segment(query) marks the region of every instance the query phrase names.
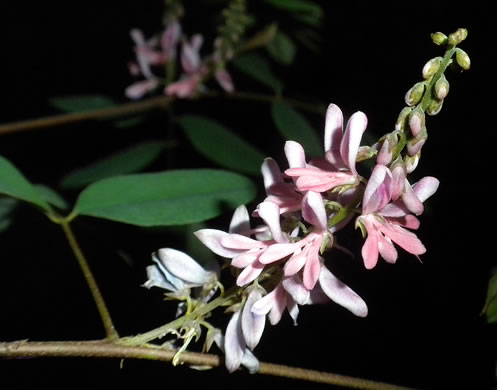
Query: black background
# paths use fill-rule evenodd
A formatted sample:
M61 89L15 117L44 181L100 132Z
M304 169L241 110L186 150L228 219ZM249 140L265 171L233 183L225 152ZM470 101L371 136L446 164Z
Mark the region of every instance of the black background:
M364 270L359 259L338 259L332 270L367 300L370 314L366 319L357 319L336 305L302 308L297 329L286 316L276 328L268 326L255 354L263 361L301 366L429 389L463 388L486 389L495 384L496 345L495 325L487 325L480 315L491 267L495 265L493 165L495 134L495 36L491 13L486 2L468 2L457 7L453 2L329 2L322 2L326 12L321 55L300 49L295 66L274 68L285 83L286 95L339 104L347 115L362 109L369 117L369 130L378 136L392 130L406 90L420 78L423 64L442 51L430 42L429 33L439 31L449 33L462 26L469 29L468 39L462 46L472 58L472 70L460 74L448 73L451 90L440 115L428 119L429 137L415 179L432 174L442 181L437 194L430 200L418 234L428 248L420 264L414 257L402 255L395 267L382 262L372 271ZM10 2L0 6L2 102L0 117L1 123L55 114L47 98L63 95L91 93L105 94L124 102L123 90L131 81L125 64L133 58L129 29L140 26L148 35L161 29L162 1L86 2ZM15 224L0 236L0 340L62 340L103 338L101 326L88 290L60 229L26 206L17 211ZM74 228L87 255L121 335L137 334L162 324L173 316L174 305L163 303L160 291L141 289L150 253L162 246L182 247L182 240L171 231L141 229L82 218L75 221ZM242 373L228 375L222 368L203 373L154 362L107 360L26 360L0 361L0 383L10 390L35 387L112 386L170 387L181 383L188 388L200 385L221 388L268 386L325 387ZM117 130L100 121L1 136L0 153L15 163L32 182L42 182L55 187L61 176L69 170L141 140L165 136L162 113L156 113L138 130ZM206 112L230 126L284 164L281 139L274 135L267 106L214 101L205 103L179 103L179 112ZM201 30L213 31L205 5L190 9L185 28L189 34ZM175 152L177 167L202 167L210 163L192 154L185 140ZM248 80L234 75L239 90L264 90ZM343 241L360 249L359 233L351 231ZM318 132L323 129L324 119L308 116ZM134 262L127 264L116 252L116 248L128 254ZM227 219L220 218L211 224L224 230ZM250 0L249 7L260 8L260 1ZM292 29L291 21L284 19L281 26ZM152 167L159 170L167 158ZM73 200L77 193L66 193Z

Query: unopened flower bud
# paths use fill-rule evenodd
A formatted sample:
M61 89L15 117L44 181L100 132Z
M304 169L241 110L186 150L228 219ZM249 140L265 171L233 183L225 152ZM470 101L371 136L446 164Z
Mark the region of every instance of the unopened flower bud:
M413 110L409 116L409 127L411 131L413 136L416 137L420 133L421 129L425 127L425 115L422 109L420 108L416 108L418 109Z
M400 197L405 187L406 171L405 164L399 156L392 164L390 168L392 175L391 193L391 197L394 201Z
M377 160L376 159L377 164L388 165L392 160L393 153L393 149L392 149L389 141L389 137L386 137L383 142L381 147L378 153Z
M440 32L435 32L437 33L432 33L431 36L433 42L438 45L443 45L447 43L448 37L444 34Z
M413 109L410 107L407 107L403 108L401 112L400 112L396 122L395 129L398 130L404 130L407 118L412 111Z
M421 155L421 151L416 154L417 155L412 156L406 155L404 159L406 172L408 174L412 173L416 168L419 162L420 157Z
M465 40L468 34L467 30L463 28L459 28L457 31L449 35L448 40L448 44L452 46L455 46Z
M413 156L419 153L420 152L422 147L426 141L428 137L428 135L425 127L421 129L421 130L417 136L408 140L407 145L407 149L409 156Z
M423 77L424 79L428 79L434 75L437 71L439 68L442 61L442 57L435 57L427 62L424 66L422 72Z
M456 50L456 61L457 63L462 69L467 70L470 68L471 62L469 57L467 53L458 47Z
M443 74L442 74L435 84L434 88L434 92L436 97L438 100L442 100L448 95L449 89L449 84L447 80Z
M405 101L408 106L413 106L419 103L423 96L425 88L425 83L423 82L417 82L412 88L408 90L405 96Z
M426 113L431 116L437 115L440 111L442 107L443 103L443 100L435 100L435 99L431 101L426 110Z
M370 146L364 145L359 148L356 160L356 162L358 162L369 159L375 155L377 151L373 148Z

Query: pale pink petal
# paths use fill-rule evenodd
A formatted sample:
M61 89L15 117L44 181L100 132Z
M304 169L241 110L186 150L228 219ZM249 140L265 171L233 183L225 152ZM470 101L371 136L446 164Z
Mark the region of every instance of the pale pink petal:
M213 274L204 270L204 268L188 255L180 251L170 248L163 248L158 250L158 256L161 262L163 263L167 270L180 279L188 283L198 285L202 285L208 282L212 279Z
M262 272L264 268L264 264L262 264L258 261L255 261L255 262L247 266L239 275L236 281L237 285L241 287L255 280Z
M286 292L283 288L281 284L276 287L273 304L270 311L268 315L269 320L272 325L276 325L280 321L285 309L287 306L288 296Z
M217 69L215 72L215 77L220 86L227 92L231 94L234 90L234 84L230 74L224 69Z
M390 200L391 174L389 169L383 165L377 164L373 170L364 192L363 201L363 214L370 214L379 210L380 210L388 204Z
M370 269L374 268L377 263L379 254L378 247L378 236L379 234L373 226L365 219L365 226L367 230L367 237L362 247L361 253L363 258L366 269Z
M234 233L233 234L229 234L225 236L221 237L220 242L222 246L228 249L248 250L250 249L259 248L265 246L261 242L240 234Z
M425 253L426 249L422 243L415 234L397 225L392 224L387 222L381 225L379 229L385 236L390 238L394 242L408 252L415 255L419 255Z
M227 326L224 340L225 360L226 367L229 372L233 372L238 369L241 363L246 347L241 329L239 317L240 317L240 312L238 311L233 314Z
M263 316L269 313L274 304L275 304L277 288L275 288L275 289L263 297L261 298L251 306L251 312L255 315Z
M377 164L387 165L391 162L392 158L392 152L390 149L390 143L387 137L385 139L378 153L377 158L376 160Z
M282 285L285 290L293 299L297 304L303 305L307 303L310 295L310 291L304 286L302 281L299 276L296 275L292 277L283 278Z
M214 229L202 229L193 233L208 249L220 256L230 258L236 257L246 250L242 250L230 249L225 247L221 244L221 240L229 235L229 233Z
M400 164L394 164L394 165L391 169L392 176L391 195L392 200L397 200L401 195L404 190L405 185L406 181L406 173L404 167Z
M321 288L328 297L336 303L347 309L357 316L362 317L366 317L368 313L368 309L366 304L360 296L338 279L323 265L319 277L319 281Z
M263 163L261 167L261 172L263 177L264 185L267 194L269 194L271 190L271 187L278 183L282 183L283 181L282 174L280 168L275 160L271 158L266 158Z
M406 178L405 183L404 192L402 193L401 198L407 209L412 213L416 215L421 215L424 210L423 204L417 196L409 183Z
M238 268L244 268L248 266L254 262L259 256L260 255L260 251L255 250L257 251L251 251L245 252L233 258L231 262L231 265Z
M297 252L285 263L284 268L284 276L291 276L295 274L301 270L305 264L308 254L311 245L306 245L302 251Z
M355 169L356 160L362 136L367 126L367 118L365 114L359 111L352 115L348 122L343 138L341 142L340 153L343 160L350 170L355 174L357 174L356 167Z
M253 304L263 297L260 290L254 289L248 296L243 309L241 316L241 327L245 342L248 348L252 350L256 347L259 342L264 330L265 324L265 315L257 315L252 313L251 310Z
M398 255L397 251L389 238L379 234L378 237L378 247L379 253L383 259L389 263L395 263L398 257Z
M302 202L302 217L308 222L322 230L327 230L327 216L322 197L318 192L308 191L305 195Z
M193 37L192 39L192 43L184 43L182 47L181 56L181 62L183 69L186 73L193 73L198 71L201 65L201 61L200 56L198 50L199 50L193 43Z
M164 52L167 53L169 57L174 53L181 34L181 27L179 23L175 20L168 24L161 37L161 47ZM171 60L174 58L169 58L167 59Z
M132 84L125 89L125 94L128 98L133 99L139 99L147 93L153 90L157 87L159 83L157 79L146 79L148 80L139 81Z
M292 320L293 320L294 326L296 326L298 325L297 321L299 313L299 309L297 303L291 299L287 296L286 301L287 299L287 302L286 307Z
M284 148L285 154L290 168L305 168L307 164L306 163L306 159L304 150L302 146L298 142L292 141L286 141Z
M434 194L437 190L440 183L439 180L434 177L427 176L423 178L418 182L413 185L414 192L421 202L423 202Z
M303 273L303 281L304 285L308 290L312 290L318 280L321 267L321 264L319 258L319 250L323 239L315 239L312 244L311 248L309 250Z
M342 139L343 133L343 116L342 112L338 106L334 104L330 104L327 109L326 116L324 136L324 148L325 152L330 151L338 151L340 148L340 144ZM335 162L329 161L333 164Z
M143 46L146 44L145 39L143 33L140 29L134 28L130 30L130 35L134 42L135 42L136 46Z
M279 260L295 252L300 247L306 243L301 242L295 243L281 243L274 244L268 247L258 260L264 264L268 264Z
M200 82L200 75L192 75L191 77L187 77L180 79L180 80L170 84L165 88L165 94L168 96L175 96L181 98L190 98L196 95L198 86Z
M281 243L287 243L288 239L283 233L281 229L280 222L280 210L279 206L275 203L266 201L259 204L257 207L259 217L262 218L270 230L273 238L276 242Z
M250 224L250 219L248 211L245 205L241 205L236 208L233 214L232 218L230 222L229 231L230 233L234 233L243 234L251 229Z

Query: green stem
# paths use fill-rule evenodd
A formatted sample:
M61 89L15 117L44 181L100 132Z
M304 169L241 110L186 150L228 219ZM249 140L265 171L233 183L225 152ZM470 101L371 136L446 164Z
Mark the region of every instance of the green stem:
M120 344L128 346L138 346L143 345L153 340L161 338L172 330L180 328L184 323L193 319L198 319L209 313L218 307L225 305L243 291L235 285L223 295L206 304L197 306L192 312L168 323L162 326L145 333L129 338L122 338L119 342Z
M433 90L436 83L440 78L452 61L452 57L456 51L456 47L452 47L447 50L442 60L438 69L433 76L421 101L418 105L423 111L425 111L433 99Z
M106 334L108 340L117 340L119 336L114 326L110 315L102 295L85 257L70 227L69 223L65 220L60 220L59 224L60 224L82 271L94 300L105 328Z

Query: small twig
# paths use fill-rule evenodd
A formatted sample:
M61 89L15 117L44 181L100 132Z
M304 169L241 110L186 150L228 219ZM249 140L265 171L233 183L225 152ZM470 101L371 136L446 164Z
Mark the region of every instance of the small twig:
M97 283L93 275L85 257L70 227L69 222L62 220L60 224L71 248L77 260L85 278L98 310L106 332L107 339L112 340L117 340L119 336L115 328L109 312Z
M17 132L39 129L43 128L63 125L83 121L99 119L106 119L128 115L145 111L160 107L166 107L173 100L169 97L165 96L160 96L141 101L122 104L112 107L84 112L54 115L41 118L15 122L0 125L0 135Z
M0 343L0 358L16 358L25 357L36 358L59 357L112 358L125 359L137 359L167 361L172 361L177 352L173 350L147 347L136 347L124 346L110 341L91 341L41 342L20 341ZM335 374L289 366L260 362L259 374L276 376L359 389L368 390L413 390L406 387ZM181 363L214 367L218 367L223 363L223 359L218 355L190 352L183 352L179 359Z

